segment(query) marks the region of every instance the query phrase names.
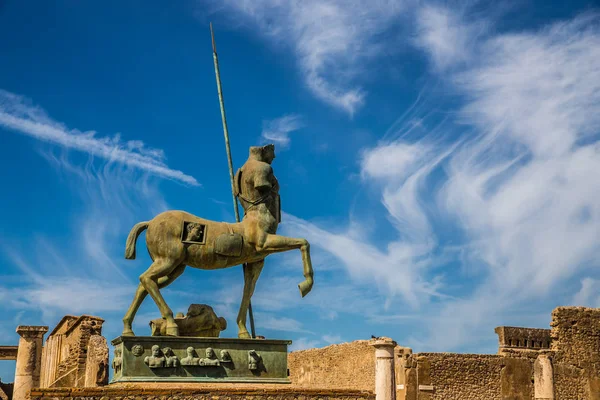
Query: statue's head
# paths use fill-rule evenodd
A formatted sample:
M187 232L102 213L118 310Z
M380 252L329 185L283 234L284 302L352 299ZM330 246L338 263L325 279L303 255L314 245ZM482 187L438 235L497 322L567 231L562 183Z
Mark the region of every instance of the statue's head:
M160 354L160 347L158 345L154 345L153 347L152 345L152 354L154 357L158 357Z
M171 356L172 354L172 349L170 347L166 347L163 349L163 353L167 356Z
M250 157L251 157L259 161L262 161L271 164L275 156L275 150L273 144L268 144L263 146L254 146L250 147Z
M115 352L114 350L115 356L120 357L122 352L120 348L115 348Z
M193 356L194 352L194 348L190 346L186 350L187 355L191 357Z

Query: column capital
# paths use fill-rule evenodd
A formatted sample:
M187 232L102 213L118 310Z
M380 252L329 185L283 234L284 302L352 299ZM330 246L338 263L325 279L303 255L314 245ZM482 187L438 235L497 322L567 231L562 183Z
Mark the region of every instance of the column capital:
M373 339L369 340L369 345L373 346L376 348L382 348L389 347L394 348L398 345L395 341L388 337L381 337Z
M21 337L26 338L42 338L48 330L48 326L25 326L21 325L16 328L16 333L18 333Z

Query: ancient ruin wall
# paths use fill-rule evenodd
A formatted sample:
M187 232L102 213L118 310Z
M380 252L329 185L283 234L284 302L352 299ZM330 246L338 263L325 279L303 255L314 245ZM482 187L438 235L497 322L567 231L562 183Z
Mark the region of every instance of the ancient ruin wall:
M555 394L556 400L590 400L588 388L588 380L585 376L585 370L562 363L553 363L554 374Z
M288 356L288 367L290 371L290 379L294 385L299 385L305 387L332 388L347 388L373 391L375 379L375 350L366 339L349 343L331 345L323 348L314 349L291 352Z
M596 309L581 307L558 307L552 313L551 332L553 349L556 353L555 357L555 361L568 363L575 366L586 369L593 376L600 376L600 309Z
M417 353L419 398L425 397L434 400L469 400L473 399L502 400L501 377L503 366L503 356L490 355L440 353Z
M125 388L121 387L87 388L62 388L32 389L30 400L46 400L50 399L59 400L129 400L133 399L142 400L243 400L251 399L259 400L295 400L299 399L310 400L375 400L374 393L346 390L328 390L304 389L287 386L283 386L279 388L227 388L222 386L218 387L205 387L193 389L183 389L164 387L151 387L143 388L143 386L153 386L150 384L141 386Z
M596 309L581 307L558 307L552 313L551 329L552 345L555 355L553 360L555 365L554 377L555 381L557 398L562 399L595 399L600 398L600 309Z
M79 317L71 316L65 316L47 338L42 357L42 368L41 387L86 387L86 373L88 361L88 345L101 343L105 339L101 336L102 318L84 315ZM93 361L104 364L104 369L108 362L108 350L106 345L106 351L93 349L95 355L104 353L107 359L103 360L92 359ZM100 384L106 384L109 375L105 374ZM96 376L88 382L96 381ZM93 373L97 371L87 371Z

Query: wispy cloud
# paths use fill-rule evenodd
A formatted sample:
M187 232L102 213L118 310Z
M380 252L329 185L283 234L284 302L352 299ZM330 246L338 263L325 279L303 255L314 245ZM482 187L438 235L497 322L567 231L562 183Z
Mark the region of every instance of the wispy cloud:
M486 31L487 23L484 19L478 18L475 22L467 21L466 10L462 7L452 9L446 6L424 3L417 11L417 35L415 41L416 45L424 50L431 58L432 62L437 70L442 71L449 67L464 63L469 61L480 36Z
M34 315L41 315L41 320L47 324L52 324L65 314L95 314L103 317L114 316L119 321L132 299L138 282L127 273L132 265L149 264L143 255L133 263L124 261L123 254L125 237L133 224L167 208L166 202L157 188L158 179L147 172L118 163L99 162L90 156L89 162L82 165L74 164L69 160L67 151L58 152L52 151L41 153L66 184L65 194L70 193L74 204L81 203L82 207L72 214L58 230L47 230L43 227L34 228L28 241L21 246L10 238L4 238L0 251L10 267L5 272L21 278L8 287L3 283L0 289L9 300L3 304L13 310L25 311L28 320L34 319Z
M226 8L226 13L231 17L232 23L239 26L241 21L258 26L260 32L273 41L291 47L295 53L298 64L308 88L317 98L352 115L364 102L366 91L354 83L354 79L365 71L363 64L378 54L379 46L377 36L388 29L405 9L405 1L379 0L370 1L368 6L361 0L316 0L294 1L264 0L260 1L248 0L228 0L217 4L219 8ZM202 1L203 4L216 4L212 1Z
M307 338L306 337L302 337L298 339L293 341L292 345L290 347L290 351L297 351L309 349L314 348L320 345L321 343L319 340Z
M111 138L107 137L98 137L94 131L81 132L74 129L69 129L64 125L51 119L41 107L32 104L30 100L22 96L0 89L0 126L5 128L40 140L83 152L102 158L110 162L116 162L137 168L155 175L195 186L199 185L195 178L177 170L170 169L164 162L165 157L162 150L147 148L142 141L136 140L122 142L119 134Z
M263 127L261 135L264 142L274 143L281 148L285 148L289 147L290 141L290 133L298 130L303 127L302 119L299 115L293 114L288 114L276 119L263 121Z
M405 302L424 308L430 317L421 320L429 333L411 338L411 344L433 350L451 350L465 345L468 339L471 348L482 335L489 338L494 326L509 317L515 322L517 308L538 322L540 314L548 314L557 297L556 289L567 284L581 289L575 295L562 292L562 302L584 302L595 305L598 299L590 294L597 278L582 279L582 274L593 276L600 244L600 180L596 179L600 166L600 62L600 34L596 16L585 15L570 21L556 23L537 32L511 33L479 37L466 64L463 52L447 51L431 59L441 67L454 66L442 78L446 87L466 101L452 110L454 118L428 118L429 109L416 105L378 144L362 152L360 163L364 186L381 191L381 201L399 238L381 246L357 233L355 224L333 231L286 214L283 226L339 258L355 282L374 282L389 296L401 295ZM449 9L436 9L455 23L457 32L469 31L470 27ZM398 318L380 315L381 321L403 323L418 313L409 309Z

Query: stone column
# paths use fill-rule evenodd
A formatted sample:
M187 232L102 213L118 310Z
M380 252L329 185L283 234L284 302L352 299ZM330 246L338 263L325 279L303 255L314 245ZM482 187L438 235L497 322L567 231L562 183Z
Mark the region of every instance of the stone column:
M17 355L13 395L13 400L25 400L28 396L30 389L34 387L39 387L40 383L41 359L43 345L42 340L44 335L48 330L48 326L18 326L16 331L20 336Z
M555 400L554 391L553 368L551 359L548 355L540 354L534 363L534 396L535 400Z
M395 370L394 361L394 349L397 344L392 339L384 337L372 340L369 344L375 347L376 367L375 388L376 400L396 400Z

